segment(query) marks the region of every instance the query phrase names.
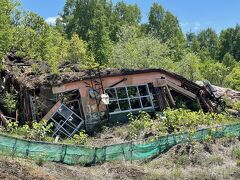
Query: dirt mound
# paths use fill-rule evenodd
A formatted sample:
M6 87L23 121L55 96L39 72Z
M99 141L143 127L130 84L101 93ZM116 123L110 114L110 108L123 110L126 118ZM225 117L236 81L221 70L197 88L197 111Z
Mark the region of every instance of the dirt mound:
M144 164L146 173L153 175L152 176L157 179L217 179L240 179L240 166L239 162L240 158L240 142L238 138L222 138L222 139L200 142L196 142L184 144L177 145L170 149L167 153L161 154L159 156Z
M25 180L33 180L31 179L38 180L55 180L55 178L51 177L47 174L37 169L35 169L29 166L30 165L23 164L12 159L8 158L2 158L1 156L0 161L0 179L3 180L20 180L18 179Z

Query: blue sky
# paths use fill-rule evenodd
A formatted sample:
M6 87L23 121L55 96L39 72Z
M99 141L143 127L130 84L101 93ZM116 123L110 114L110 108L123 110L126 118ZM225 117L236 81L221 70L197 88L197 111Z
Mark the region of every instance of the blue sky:
M142 22L147 22L149 10L153 2L157 2L162 5L166 9L170 11L177 16L181 25L183 30L185 33L190 31L197 32L208 27L212 27L218 33L223 29L230 27L234 27L238 22L240 25L240 0L125 0L125 2L131 4L136 3L140 7L142 14ZM65 1L66 0L20 0L22 3L24 9L35 12L45 18L49 22L54 21L55 17L62 11ZM118 0L113 0L114 4Z

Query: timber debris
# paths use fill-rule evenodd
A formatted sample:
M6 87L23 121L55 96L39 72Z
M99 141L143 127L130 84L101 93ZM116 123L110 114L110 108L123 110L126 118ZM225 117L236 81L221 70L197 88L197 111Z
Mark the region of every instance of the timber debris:
M50 74L50 68L45 62L39 62L29 59L20 58L11 53L5 59L5 70L1 72L0 89L2 95L5 91L12 91L16 93L17 97L17 110L19 113L19 121L23 123L27 123L37 120L46 119L54 123L54 131L53 136L62 135L70 137L80 129L84 129L88 131L95 131L95 127L107 122L112 123L127 121L128 112L137 113L141 110L147 111L151 113L162 111L168 107L173 108L186 107L195 110L202 109L206 112L221 112L224 108L224 104L221 95L217 95L212 89L210 83L203 86L196 84L177 74L161 69L143 69L139 70L129 69L108 69L102 70L98 69L92 70L82 70L76 65L64 63L59 66L60 72L57 76ZM8 112L0 104L3 113ZM1 118L3 123L5 118Z

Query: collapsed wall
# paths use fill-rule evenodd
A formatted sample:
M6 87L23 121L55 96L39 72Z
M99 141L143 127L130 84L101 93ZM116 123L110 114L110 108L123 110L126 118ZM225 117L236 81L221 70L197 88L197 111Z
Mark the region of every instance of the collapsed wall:
M150 112L163 111L166 107L175 108L179 108L184 104L186 108L191 108L194 110L202 109L207 112L220 112L223 108L222 99L214 94L210 88L206 87L202 87L188 80L181 76L162 69L144 69L140 70L126 69L105 69L85 70L79 69L76 65L66 64L59 66L59 75L51 75L49 66L46 63L17 57L13 54L9 54L5 59L5 69L2 73L1 84L3 87L1 92L14 90L17 95L17 111L16 120L26 123L30 123L34 120L40 120L44 118L54 123L54 135L60 133L70 137L80 128L84 128L91 131L96 125L111 121L111 120L118 121L126 120L129 112L137 113L140 109ZM67 73L64 67L67 67Z

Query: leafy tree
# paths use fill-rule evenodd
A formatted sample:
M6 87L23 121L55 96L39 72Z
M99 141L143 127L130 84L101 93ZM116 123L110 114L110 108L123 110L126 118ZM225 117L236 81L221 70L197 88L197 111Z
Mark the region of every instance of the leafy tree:
M55 26L58 31L59 32L64 35L66 35L64 31L64 26L62 22L61 18L57 18L56 21L56 26Z
M207 28L207 29L200 32L197 36L197 38L200 44L200 48L204 48L209 51L210 55L212 59L216 59L217 55L218 41L218 37L215 31L210 28Z
M105 14L101 14L104 12L103 7L101 4L99 4L95 13L96 13L96 17L93 20L91 26L93 27L88 31L88 35L89 41L88 40L89 48L94 54L96 61L102 65L102 64L106 64L111 54L111 50L112 46L111 41L109 35L109 30L106 24L107 24L108 19L106 15Z
M229 53L226 53L223 58L223 61L222 61L225 66L228 67L229 70L233 70L232 69L236 64L237 63L233 56Z
M184 37L179 24L177 17L174 16L171 12L167 11L160 5L154 2L150 10L149 17L149 31L155 34L156 36L157 37L164 42L166 42L173 39L178 39L176 40L180 43L184 42Z
M200 48L200 44L197 38L197 35L195 33L191 32L187 33L186 36L187 48L189 48L192 52L197 53L199 52Z
M170 51L167 45L161 42L155 38L150 36L137 36L139 29L133 26L131 27L123 27L119 33L119 42L114 46L112 55L109 66L119 68L135 68L139 69L146 68L158 68L173 69L173 63L170 58Z
M225 30L221 31L220 36L219 54L219 56L222 60L226 53L230 53L238 62L240 59L240 26L238 25L237 24L235 28L228 28Z
M14 42L12 45L11 49L15 51L17 56L31 58L35 60L41 61L45 61L49 64L51 68L51 72L55 74L58 72L58 66L60 62L66 58L67 54L67 49L68 43L62 34L58 32L58 30L52 27L45 23L44 19L36 14L32 13L28 13L23 16L23 20L19 22L18 26L15 26L14 31Z
M83 63L86 59L87 54L86 47L86 46L83 40L80 39L76 33L75 32L72 36L72 37L69 43L68 49L68 53L67 58L70 62L75 63Z
M228 69L224 64L210 60L205 62L201 65L201 73L204 79L205 79L209 80L212 84L217 85L223 85L224 80L226 76L228 73Z
M43 18L34 13L23 12L18 16L21 17L17 20L15 20L16 25L14 26L13 31L13 42L10 49L17 53L15 54L21 57L26 57L38 60L42 60L42 49L41 42L42 30L43 32L47 25L48 26L45 22Z
M17 26L19 27L15 27L13 32L14 40L13 45L12 43L11 48L15 53L16 51L16 55L22 57L26 57L31 58L36 60L40 60L42 59L41 52L41 43L40 45L41 38L40 34L39 34L34 30L30 28L22 26Z
M76 6L76 4L77 0L66 0L66 3L65 3L63 11L61 15L61 18L58 18L57 21L56 26L57 24L57 28L61 27L65 32L68 35L69 39L74 31L75 27L74 18L75 20L74 14Z
M187 53L181 61L177 63L178 65L178 69L176 70L179 74L184 76L186 78L193 81L198 80L202 78L200 70L200 59L195 54L191 53Z
M39 33L43 30L42 29L46 26L46 23L44 19L38 15L32 12L27 13L25 16L24 16L21 24L25 27L27 27L34 30L35 31Z
M117 41L118 40L117 36L117 32L119 31L122 26L130 26L128 25L136 26L138 25L141 19L141 12L139 8L136 4L132 5L131 4L129 5L121 1L116 4L113 10L113 17L111 21L110 29L111 33L110 34L111 38L113 41Z
M165 10L162 6L157 3L153 3L153 5L151 7L149 15L149 31L154 31L158 34L156 35L163 36L161 35L165 32L163 32L163 23L165 19L166 14Z
M183 34L177 18L171 12L167 11L160 5L156 3L153 3L152 7L151 7L149 15L149 19L148 32L152 34L163 42L167 42L170 48L171 49L172 49L171 53L174 59L178 61L182 58L183 54L183 45L185 42L184 36Z
M0 70L2 67L2 59L6 52L9 51L10 46L12 41L12 19L11 17L14 11L17 4L15 1L7 0L1 0L0 3Z
M54 74L58 74L59 72L58 67L61 61L67 58L67 55L68 43L64 37L58 31L52 27L48 27L46 30L45 36L42 37L44 57L42 58L47 61L51 68L51 73Z
M65 4L64 9L62 16L62 21L64 25L65 31L69 38L75 31L83 40L88 41L89 39L88 32L94 28L92 25L94 21L98 18L102 18L100 17L104 15L109 22L105 25L109 24L112 11L112 6L110 2L105 0L67 0Z
M110 18L112 14L112 5L110 1L104 0L82 0L74 1L70 0L66 2L63 13L62 18L65 25L65 30L70 38L75 31L78 34L80 38L88 42L88 48L95 54L95 58L98 62L103 63L107 62L107 60L111 52L111 43L109 35L109 30Z
M227 86L234 89L239 91L240 89L240 67L238 66L234 68L233 69L230 74L226 77L226 81L225 82L226 86Z

